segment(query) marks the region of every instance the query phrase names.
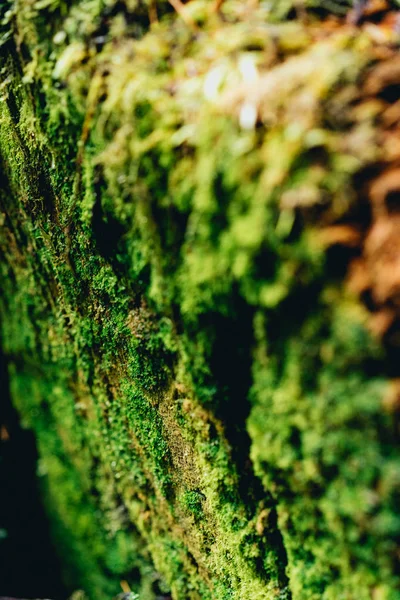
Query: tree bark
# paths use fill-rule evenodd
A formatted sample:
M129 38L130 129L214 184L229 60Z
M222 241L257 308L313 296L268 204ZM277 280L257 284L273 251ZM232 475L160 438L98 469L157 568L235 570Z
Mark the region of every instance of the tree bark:
M2 344L8 359L12 396L26 427L34 429L40 456L38 469L55 537L71 589L81 587L90 599L110 598L127 586L143 600L159 598L190 599L394 600L400 598L398 569L400 522L398 323L400 289L399 194L400 185L398 16L395 7L380 1L344 11L344 3L271 2L180 3L177 13L168 1L19 0L1 6L0 152L2 172L0 245Z

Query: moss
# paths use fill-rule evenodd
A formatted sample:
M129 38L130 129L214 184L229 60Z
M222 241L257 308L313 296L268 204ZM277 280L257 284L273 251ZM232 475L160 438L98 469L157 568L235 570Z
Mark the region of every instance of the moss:
M20 1L2 16L1 37L5 54L0 110L0 155L7 185L0 194L4 225L0 232L2 292L2 336L9 359L14 400L27 424L36 434L41 458L40 471L54 530L71 585L82 587L91 599L113 596L123 579L145 600L170 592L176 600L364 598L393 599L398 596L395 543L398 535L398 450L394 440L395 416L381 408L389 380L387 350L369 333L367 312L342 283L349 257L338 260L324 244L324 230L350 220L361 204L356 182L366 168L388 161L389 151L380 137L382 125L364 90L372 64L386 60L398 42L394 32L377 41L369 28L342 27L317 20L345 3L305 4L310 19L294 19L293 2L250 5L225 0L218 15L203 1L192 2L176 15L168 2Z
M205 497L202 493L195 490L187 490L183 495L181 501L184 507L192 514L193 514L194 518L198 520L202 517L203 513L202 504L205 499Z
M313 348L308 332L316 330L306 322L300 336L290 337L285 344L284 363L265 366L265 342L261 342L255 364L254 405L249 424L253 441L252 456L267 488L273 487L281 500L278 506L279 523L289 555L289 576L294 596L332 598L344 592L351 598L360 593L368 597L370 588L386 573L382 593L390 597L397 584L391 579L390 536L395 535L395 528L380 539L370 532L376 518L387 512L386 498L379 493L380 483L390 462L386 444L379 440L379 431L388 430L387 416L381 413L385 382L379 377L365 381L365 360L375 355L378 349L368 348L362 324L349 326L350 319L336 321L337 315L333 309L332 330L319 333L317 346ZM326 314L321 322L327 328ZM298 539L304 540L300 548Z

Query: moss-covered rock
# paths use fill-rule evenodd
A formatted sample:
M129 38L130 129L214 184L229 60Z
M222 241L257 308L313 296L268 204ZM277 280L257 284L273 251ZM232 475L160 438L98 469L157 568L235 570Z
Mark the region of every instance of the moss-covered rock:
M400 477L396 375L396 275L383 295L375 271L375 256L388 240L382 236L375 253L369 240L399 207L380 201L391 188L386 175L399 158L396 101L398 36L389 7L372 12L374 20L350 12L346 3L271 3L193 0L188 4L126 0L19 0L1 6L0 153L5 185L1 191L2 344L9 360L13 398L26 426L35 430L40 456L39 472L55 535L71 588L81 586L91 599L113 597L123 580L144 600L170 593L174 599L394 600L400 597L397 569L400 526L398 507ZM367 298L380 327L361 301ZM351 267L350 286L343 280Z

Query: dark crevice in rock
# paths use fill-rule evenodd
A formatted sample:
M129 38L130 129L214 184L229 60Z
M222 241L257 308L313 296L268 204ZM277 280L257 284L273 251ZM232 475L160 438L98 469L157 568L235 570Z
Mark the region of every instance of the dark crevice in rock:
M18 415L12 404L8 387L8 376L5 358L0 353L0 378L2 388L0 410L0 555L0 594L21 597L45 597L60 600L67 598L68 593L62 581L60 565L50 537L49 526L41 500L36 473L38 456L33 433L22 428Z

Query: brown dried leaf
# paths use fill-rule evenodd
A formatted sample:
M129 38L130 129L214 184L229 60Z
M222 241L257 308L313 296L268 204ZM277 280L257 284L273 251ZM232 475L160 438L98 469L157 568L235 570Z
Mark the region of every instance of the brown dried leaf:
M370 331L376 336L380 338L384 335L392 324L395 319L396 315L395 311L393 309L385 308L375 313L373 313L370 317L368 324Z
M371 16L379 12L382 12L389 9L389 3L385 0L369 0L363 10L363 13L365 17Z
M391 85L396 85L400 83L400 55L396 54L390 59L380 63L372 71L365 83L364 90L367 95L375 96L385 88Z
M395 124L400 122L400 99L398 101L391 105L386 109L382 115L382 120L384 125L389 127Z
M353 260L350 264L349 270L347 278L347 284L350 291L356 294L361 294L371 287L371 279L364 259L359 258Z
M360 245L362 236L360 231L354 226L342 224L344 225L334 225L323 229L320 234L320 239L325 246L331 246L337 244L352 247Z
M390 168L380 174L380 176L373 181L369 189L370 198L374 214L376 218L387 214L388 210L386 204L386 200L389 193L398 192L400 193L400 167L395 168ZM399 205L399 211L400 209L400 203Z
M382 135L382 147L386 161L391 162L400 160L400 132L398 128L396 130L388 132Z
M373 224L367 236L365 243L364 254L368 270L370 274L372 283L372 293L375 300L378 304L386 303L389 299L393 300L400 296L400 215L392 215L389 217L382 217Z

